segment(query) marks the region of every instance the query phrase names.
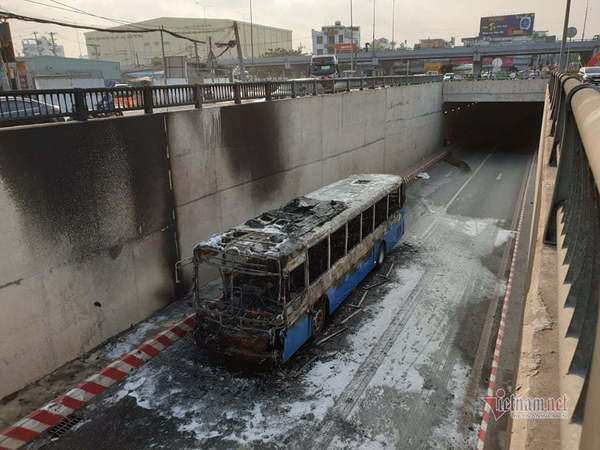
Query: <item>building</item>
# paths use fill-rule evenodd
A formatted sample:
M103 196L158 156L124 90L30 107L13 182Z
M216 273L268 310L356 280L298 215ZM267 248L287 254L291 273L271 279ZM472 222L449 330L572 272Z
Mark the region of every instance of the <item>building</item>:
M450 48L454 47L455 42L455 38L453 37L448 41L440 38L432 39L422 39L416 44L414 46L415 49L433 49L446 48Z
M24 39L22 41L22 51L24 57L47 56L55 56L64 57L64 47L56 43L51 32L50 39L45 36L37 37L37 35L32 38Z
M143 28L164 28L193 39L206 42L208 44L198 44L163 33L164 49L165 56L186 56L191 59L196 59L196 52L200 61L206 60L209 50L208 41L212 42L213 52L218 55L223 52L221 59L230 60L238 57L235 47L227 49L226 45L235 42L233 21L228 19L162 17L124 26L114 27L113 30L138 28L141 32L124 33L98 32L96 31L85 33L86 44L89 58L106 60L119 62L123 68L157 65L162 65L161 32L142 32ZM292 50L292 31L285 29L255 24L251 27L249 23L237 21L241 47L244 58L259 57L270 49L280 48ZM251 30L253 44L251 46Z
M23 67L19 72L19 88L24 89L58 89L104 87L110 86L120 81L121 75L119 63L109 61L93 60L52 56L33 56L20 59L18 63Z
M346 53L359 50L360 44L360 26L355 26L351 27L342 25L340 21L336 21L334 25L330 26L323 26L320 31L312 30L312 50L315 55L329 54Z

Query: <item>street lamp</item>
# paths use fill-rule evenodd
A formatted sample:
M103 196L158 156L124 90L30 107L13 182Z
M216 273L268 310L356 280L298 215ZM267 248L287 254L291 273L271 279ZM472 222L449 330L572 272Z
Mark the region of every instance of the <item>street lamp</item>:
M568 31L569 17L570 12L571 0L566 0L566 5L564 21L562 40L561 44L559 60L559 70L565 70L566 64L565 51Z

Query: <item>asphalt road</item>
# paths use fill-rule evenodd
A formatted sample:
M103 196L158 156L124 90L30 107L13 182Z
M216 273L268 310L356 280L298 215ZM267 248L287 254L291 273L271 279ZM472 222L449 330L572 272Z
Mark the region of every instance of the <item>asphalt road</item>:
M484 402L480 400L485 383L482 367L495 335L482 332L503 291L507 248L531 154L498 148L458 154L460 161L441 162L428 172L430 179L420 179L408 188L407 236L388 257L382 269L368 277L329 323L329 333L345 326L348 330L323 344L305 346L283 369L266 373L234 372L210 361L187 340L181 340L81 412L76 425L56 440L39 440L29 448L67 449L226 448L473 448ZM358 302L366 291L362 311L342 325L342 321L356 310L350 304Z

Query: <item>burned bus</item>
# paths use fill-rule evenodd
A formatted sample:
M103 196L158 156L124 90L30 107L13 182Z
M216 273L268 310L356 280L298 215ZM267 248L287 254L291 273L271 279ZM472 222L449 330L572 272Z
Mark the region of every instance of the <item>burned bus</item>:
M404 234L404 215L405 183L401 177L381 174L353 175L295 200L282 207L263 214L195 246L193 255L195 274L194 300L197 316L196 342L211 353L238 361L269 364L286 362L307 340L322 333L328 316L336 311L358 283L374 268L382 263L386 255ZM198 280L198 269L204 263L219 270L222 281L222 294L217 298L202 298Z

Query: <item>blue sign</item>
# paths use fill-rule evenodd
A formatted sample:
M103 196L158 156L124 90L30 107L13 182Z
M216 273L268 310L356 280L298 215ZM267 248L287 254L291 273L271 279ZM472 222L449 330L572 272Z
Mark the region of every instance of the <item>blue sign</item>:
M535 15L534 13L487 17L482 17L480 24L480 37L504 37L527 36L532 35L533 31Z

